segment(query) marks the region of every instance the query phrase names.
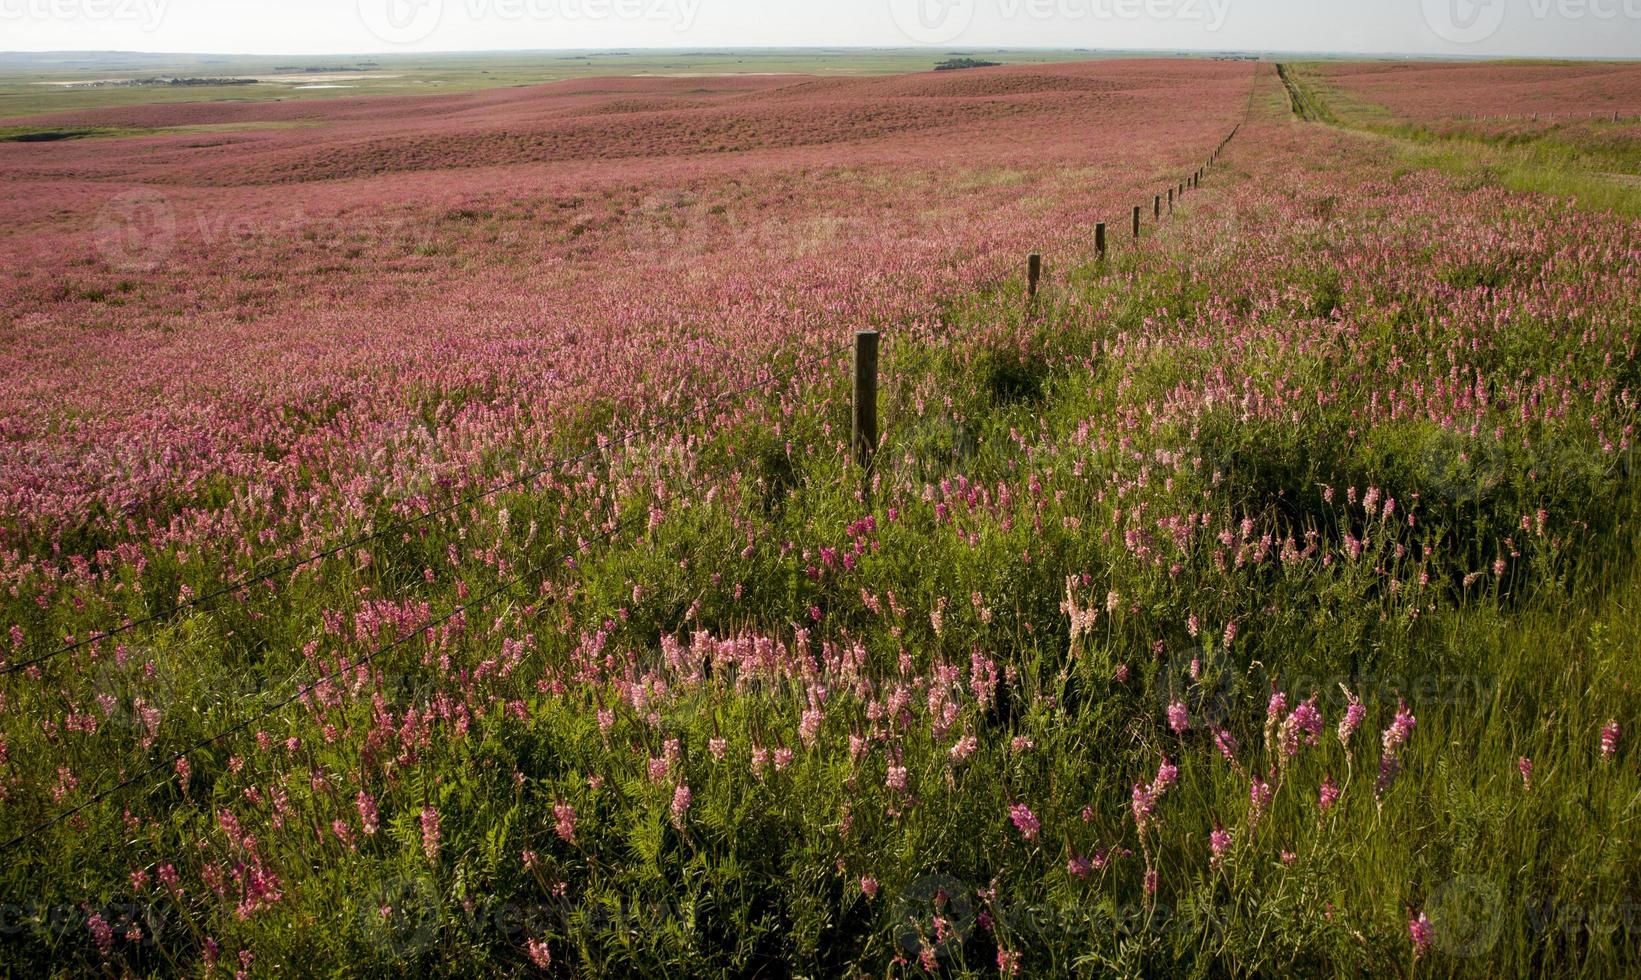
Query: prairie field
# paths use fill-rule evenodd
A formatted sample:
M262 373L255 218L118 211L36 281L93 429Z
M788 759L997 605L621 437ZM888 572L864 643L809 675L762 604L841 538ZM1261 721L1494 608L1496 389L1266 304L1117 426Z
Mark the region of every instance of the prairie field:
M63 976L1634 976L1641 968L1641 582L1636 433L1641 315L1641 71L1631 64L1365 63L1135 58L844 77L798 62L769 73L629 74L284 100L77 99L0 120L0 597L0 973ZM878 334L875 442L854 439L853 349L862 330Z

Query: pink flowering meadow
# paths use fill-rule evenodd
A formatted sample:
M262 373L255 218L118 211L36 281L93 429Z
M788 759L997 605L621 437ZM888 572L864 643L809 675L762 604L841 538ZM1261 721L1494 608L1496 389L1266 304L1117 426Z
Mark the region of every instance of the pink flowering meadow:
M15 912L0 960L24 973L545 975L1624 974L1641 962L1641 932L1609 927L1636 898L1634 596L1639 221L1421 164L1396 140L1300 118L1272 65L1147 59L864 79L629 79L418 98L86 110L58 124L304 123L302 127L0 146L6 389L0 396L0 829ZM851 462L847 341L866 327L882 330L881 439L869 474ZM1026 252L1044 256L1042 288L1025 298Z

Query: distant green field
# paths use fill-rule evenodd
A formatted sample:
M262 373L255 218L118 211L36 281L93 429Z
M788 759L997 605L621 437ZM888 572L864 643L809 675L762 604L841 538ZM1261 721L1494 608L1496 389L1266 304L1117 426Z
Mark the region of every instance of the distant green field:
M1114 56L1087 50L907 49L834 49L582 51L563 51L321 57L112 54L0 54L0 119L13 120L56 111L157 103L213 101L262 101L451 92L542 83L580 77L655 74L666 75L743 73L886 74L929 70L945 58L967 55L1012 64L1081 60ZM257 78L255 85L90 85L97 82L171 78Z

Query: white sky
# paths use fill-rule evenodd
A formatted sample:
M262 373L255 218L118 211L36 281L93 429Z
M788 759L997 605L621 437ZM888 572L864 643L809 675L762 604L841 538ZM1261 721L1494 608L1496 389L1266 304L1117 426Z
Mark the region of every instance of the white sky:
M1510 55L1641 58L1641 0L0 0L0 51L107 50L220 53L317 54L509 49L828 46L1035 47L1117 49L1303 51L1471 56Z

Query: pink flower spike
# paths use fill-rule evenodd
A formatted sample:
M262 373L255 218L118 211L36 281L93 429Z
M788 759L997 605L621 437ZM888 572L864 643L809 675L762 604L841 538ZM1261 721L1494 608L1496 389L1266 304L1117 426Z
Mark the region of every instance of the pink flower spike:
M439 817L435 807L429 806L423 809L420 816L420 820L424 851L430 861L437 861L441 848L441 831Z
M1177 734L1182 734L1188 730L1189 726L1188 713L1186 707L1182 702L1175 700L1168 705L1167 712L1168 723L1171 729Z
M1020 834L1028 841L1036 839L1040 830L1041 824L1036 815L1024 804L1014 804L1010 810L1010 818Z
M1340 797L1342 790L1330 776L1325 778L1319 788L1318 799L1319 810L1324 814L1330 811Z
M687 784L679 784L675 790L671 806L672 819L675 826L682 830L684 820L692 802L692 793Z
M1410 919L1408 928L1416 959L1428 950L1434 940L1434 930L1426 914L1420 913Z
M574 843L577 818L577 813L574 807L566 801L554 804L555 830L558 836L567 843Z
M1216 864L1227 853L1232 844L1232 836L1231 832L1222 827L1217 826L1210 834L1209 840L1212 859Z

